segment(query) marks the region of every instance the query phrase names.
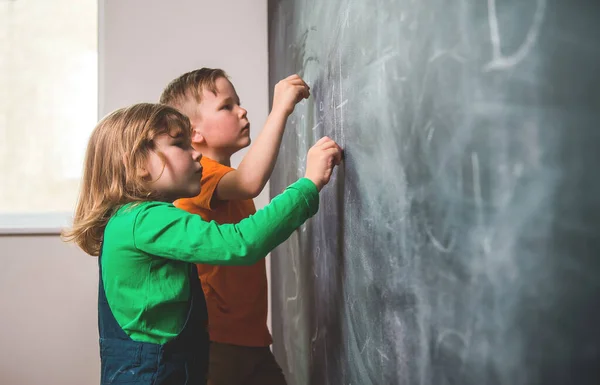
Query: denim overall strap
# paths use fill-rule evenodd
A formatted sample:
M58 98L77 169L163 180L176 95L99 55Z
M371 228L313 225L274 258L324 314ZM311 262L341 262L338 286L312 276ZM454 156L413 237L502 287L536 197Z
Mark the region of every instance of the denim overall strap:
M208 317L205 299L195 264L190 264L190 284L191 296L189 312L184 326L180 333L172 340L165 344L161 353L161 359L162 365L159 371L156 384L205 384L208 369L209 351L209 338L207 330ZM187 381L183 381L179 369L185 367Z
M174 339L163 345L134 341L125 333L116 320L107 301L102 276L102 257L98 256L99 266L98 320L100 343L101 371L101 385L118 384L159 385L172 385L205 384L208 364L208 335L206 331L207 313L205 301L195 265L190 264L190 305L186 321L182 330Z

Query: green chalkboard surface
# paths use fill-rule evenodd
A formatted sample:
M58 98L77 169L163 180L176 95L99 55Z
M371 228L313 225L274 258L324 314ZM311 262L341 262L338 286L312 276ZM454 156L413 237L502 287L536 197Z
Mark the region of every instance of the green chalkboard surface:
M345 160L322 193L319 213L273 253L272 279L274 350L290 385L450 384L465 385L600 384L600 285L600 2L589 0L420 0L272 0L269 4L270 87L289 74L298 73L311 85L312 98L299 104L288 121L279 159L270 183L273 195L304 174L306 150L321 136L329 135L345 148Z

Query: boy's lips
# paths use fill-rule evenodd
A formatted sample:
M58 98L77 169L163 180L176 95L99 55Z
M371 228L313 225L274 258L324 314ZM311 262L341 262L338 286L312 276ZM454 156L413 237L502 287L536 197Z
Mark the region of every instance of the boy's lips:
M245 130L249 131L250 129L250 123L249 123L241 129L243 130L241 131L245 131Z

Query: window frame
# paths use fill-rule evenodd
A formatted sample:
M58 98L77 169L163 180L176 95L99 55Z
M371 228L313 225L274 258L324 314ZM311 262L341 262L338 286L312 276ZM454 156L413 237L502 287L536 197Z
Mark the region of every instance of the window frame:
M68 212L64 211L32 213L6 213L0 212L0 235L57 235L61 233L63 229L71 225L76 202L73 202L73 212ZM97 6L97 67L98 71L97 76L97 105L96 120L98 120L104 105L104 68L103 64L104 42L104 0L96 0Z

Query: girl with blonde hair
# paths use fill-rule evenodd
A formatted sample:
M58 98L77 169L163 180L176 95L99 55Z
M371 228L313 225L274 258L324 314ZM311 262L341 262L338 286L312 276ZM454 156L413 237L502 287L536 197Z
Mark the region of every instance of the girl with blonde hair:
M329 180L333 169L341 160L341 148L332 140L324 136L308 151L305 177L292 184L263 209L237 224L219 225L215 222L206 222L199 216L176 208L171 202L179 198L199 195L201 177L200 154L191 147L189 119L174 109L161 104L137 104L114 112L101 120L92 133L87 149L80 194L72 228L63 234L65 239L74 242L88 254L99 257L99 289L98 308L101 364L101 384L205 384L208 361L208 338L205 326L207 318L204 295L199 282L195 264L236 265L252 264L264 257L318 210L319 192Z

